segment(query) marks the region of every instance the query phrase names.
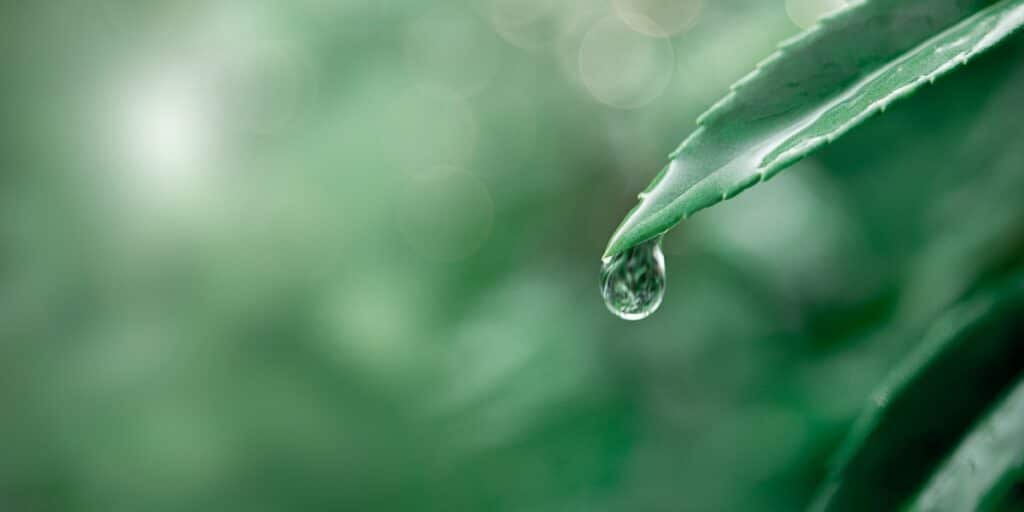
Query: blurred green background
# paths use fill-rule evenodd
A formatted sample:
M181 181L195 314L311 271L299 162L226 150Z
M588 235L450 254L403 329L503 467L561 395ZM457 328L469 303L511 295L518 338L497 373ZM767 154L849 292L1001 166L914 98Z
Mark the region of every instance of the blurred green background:
M700 113L774 48L840 0L166 0L8 0L0 8L0 110L3 114L0 206L0 510L233 510L640 511L795 510L804 507L825 474L827 460L876 385L913 345L929 319L990 269L1020 259L1024 151L1005 134L1021 133L1024 80L1020 37L776 178L683 224L665 240L670 284L662 310L644 322L628 324L607 313L597 290L598 260L608 236Z

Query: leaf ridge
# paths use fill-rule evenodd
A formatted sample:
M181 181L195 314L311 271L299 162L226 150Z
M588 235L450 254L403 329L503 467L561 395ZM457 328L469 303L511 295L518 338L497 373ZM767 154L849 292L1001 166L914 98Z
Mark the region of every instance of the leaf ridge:
M655 178L609 241L605 258L664 233L692 213L730 198L767 179L818 148L833 141L887 106L968 62L970 58L994 46L1024 25L1024 0L1004 0L994 3L910 0L877 0L862 2L828 17L807 31L782 43L778 50L730 88L730 93L698 119L699 126L670 156L670 164ZM871 42L867 51L856 44L837 50L836 56L819 46L864 30L882 34L881 42ZM907 22L909 34L890 34L887 29Z

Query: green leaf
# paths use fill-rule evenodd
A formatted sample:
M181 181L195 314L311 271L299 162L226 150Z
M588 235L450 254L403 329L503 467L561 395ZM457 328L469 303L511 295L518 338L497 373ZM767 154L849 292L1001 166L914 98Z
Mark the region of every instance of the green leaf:
M1016 482L1024 465L1024 380L1022 380L1007 398L980 423L973 430L952 456L932 478L909 510L923 511L946 510L989 510L1001 500L1009 487Z
M733 87L732 92L697 120L700 126L670 157L671 161L640 197L642 202L631 211L613 235L604 254L606 258L666 232L688 215L731 197L768 178L830 141L834 140L870 116L998 43L1024 24L1024 0L981 1L947 0L877 0L864 2L829 17L796 38L782 44L779 50Z
M890 510L906 502L927 479L939 462L948 455L971 426L983 413L1024 371L1024 320L1024 274L1018 274L994 287L981 291L948 312L935 324L923 343L875 395L872 405L860 418L838 453L827 483L816 501L816 510Z

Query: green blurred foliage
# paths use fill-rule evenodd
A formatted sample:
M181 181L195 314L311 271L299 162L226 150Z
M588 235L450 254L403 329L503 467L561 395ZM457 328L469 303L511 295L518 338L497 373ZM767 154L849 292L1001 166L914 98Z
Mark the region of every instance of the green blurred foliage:
M598 258L614 225L705 108L803 22L809 1L704 0L692 23L663 40L621 24L624 2L531 0L432 1L410 0L182 1L58 0L4 3L0 9L0 104L4 115L0 212L0 405L0 507L6 510L386 510L633 511L792 510L806 506L825 473L825 463L873 388L906 352L931 318L987 274L1021 260L1024 149L1010 136L1024 128L1021 37L922 92L781 176L687 222L665 240L670 284L662 310L644 322L629 325L606 313L597 290Z

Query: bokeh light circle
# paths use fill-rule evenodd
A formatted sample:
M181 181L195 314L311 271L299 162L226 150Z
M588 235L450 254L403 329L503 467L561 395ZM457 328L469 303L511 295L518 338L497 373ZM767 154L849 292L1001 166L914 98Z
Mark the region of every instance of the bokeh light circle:
M635 31L613 15L598 21L583 38L579 52L579 68L580 78L587 89L599 102L619 108L637 108L652 101L662 94L670 81L674 71L674 51L669 40L663 37L650 37Z
M484 14L491 22L495 30L505 41L519 48L534 50L546 47L552 44L569 31L584 3L577 0L486 0L482 6Z
M614 0L613 4L617 15L625 23L635 30L651 36L670 36L684 32L693 27L699 16L701 5L701 0Z
M483 90L495 77L501 61L500 40L488 26L471 12L447 8L437 8L412 23L405 30L404 50L407 66L420 81L436 86L444 87L464 96L473 95Z

